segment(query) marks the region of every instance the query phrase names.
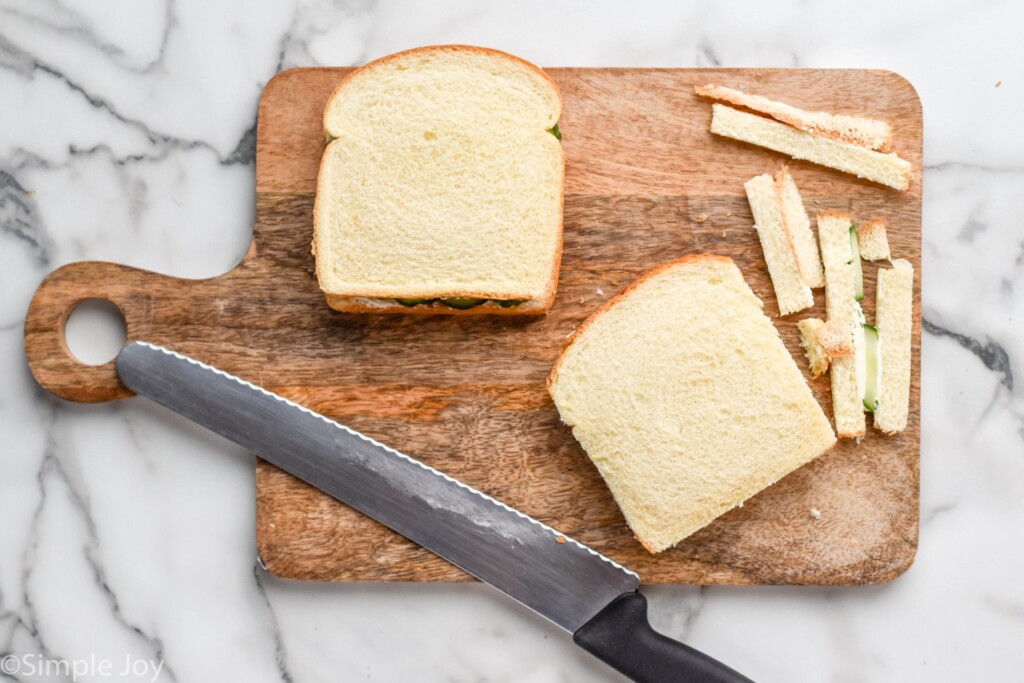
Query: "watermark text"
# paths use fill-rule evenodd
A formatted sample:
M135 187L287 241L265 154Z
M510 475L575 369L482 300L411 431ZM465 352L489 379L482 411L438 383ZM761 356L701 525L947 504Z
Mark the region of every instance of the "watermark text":
M25 680L29 680L33 677L69 677L76 682L84 678L108 677L153 683L159 678L164 666L164 661L156 659L137 659L127 655L121 660L115 660L98 656L94 654L83 658L53 658L38 654L29 653L22 655L8 654L0 659L0 673Z

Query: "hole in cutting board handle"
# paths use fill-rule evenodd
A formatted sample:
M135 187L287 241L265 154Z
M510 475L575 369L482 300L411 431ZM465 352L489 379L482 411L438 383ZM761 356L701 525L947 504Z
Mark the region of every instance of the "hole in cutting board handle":
M81 301L71 310L65 325L64 334L66 345L74 357L80 362L92 366L104 364L114 359L127 340L127 331L125 318L120 308L108 300L97 298L89 298Z

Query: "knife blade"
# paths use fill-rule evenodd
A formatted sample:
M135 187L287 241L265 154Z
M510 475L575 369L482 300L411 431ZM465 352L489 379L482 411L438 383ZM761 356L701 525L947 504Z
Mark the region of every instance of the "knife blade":
M732 683L748 680L710 657L655 632L647 623L645 598L638 592L639 576L587 546L437 470L322 415L228 373L163 347L143 342L131 342L121 350L115 362L119 377L129 389L166 407L240 445L291 474L378 521L518 601L573 634L577 644L637 681L720 681Z

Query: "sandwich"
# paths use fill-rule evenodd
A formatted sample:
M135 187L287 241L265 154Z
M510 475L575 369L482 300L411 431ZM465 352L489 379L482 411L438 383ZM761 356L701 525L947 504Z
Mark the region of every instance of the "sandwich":
M572 336L551 370L547 386L559 413L603 477L639 542L652 554L667 549L834 445L836 437L802 374L756 297L731 258L703 254L683 257L650 271L598 309Z
M547 312L554 300L561 254L564 158L557 126L562 101L556 85L537 67L503 52L467 46L439 46L411 50L379 59L349 74L336 88L324 108L324 127L327 140L319 173L314 213L314 250L317 278L330 306L340 311L372 313L537 315Z

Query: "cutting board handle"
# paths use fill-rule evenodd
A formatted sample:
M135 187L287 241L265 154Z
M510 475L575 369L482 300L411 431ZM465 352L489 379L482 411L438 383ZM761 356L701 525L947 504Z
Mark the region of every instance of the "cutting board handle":
M60 397L77 402L104 402L132 396L132 392L121 383L116 373L114 359L99 365L88 365L75 358L65 341L65 324L71 312L83 301L97 299L109 301L119 309L125 321L128 341L147 338L153 317L154 304L161 290L168 291L168 284L180 289L182 283L191 282L117 264L87 261L68 264L50 273L36 290L27 312L24 330L24 344L29 366L34 377L42 387Z

